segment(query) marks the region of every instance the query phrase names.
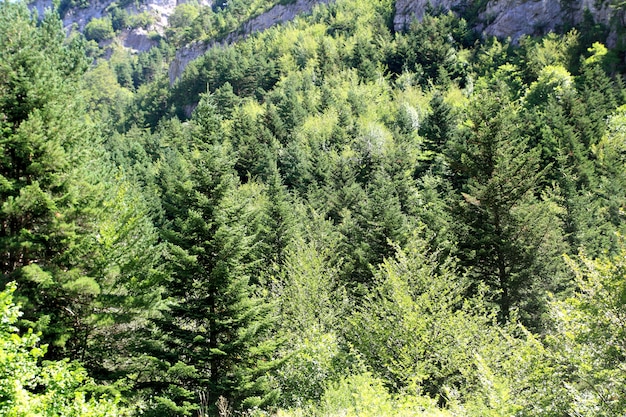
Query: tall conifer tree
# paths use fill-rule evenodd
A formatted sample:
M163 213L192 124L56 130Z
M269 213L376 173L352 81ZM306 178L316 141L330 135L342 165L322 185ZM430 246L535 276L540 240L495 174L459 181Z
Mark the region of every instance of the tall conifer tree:
M492 297L499 309L499 317L502 322L508 321L513 309L520 308L527 316L527 323L534 324L541 305L542 289L550 288L557 271L554 260L559 259L562 243L558 218L559 208L548 199L541 198L541 181L546 168L539 165L539 148L530 149L519 127L518 105L507 100L506 85L496 84L478 92L473 101L469 116L467 136L457 167L469 178L460 191L458 204L453 208L458 223L457 230L461 250L459 255L465 264L471 267L475 279L486 284L491 290Z
M238 179L225 147L217 142L221 136L214 106L206 97L196 111L191 133L177 146L166 151L161 161L161 183L166 222L163 235L169 246L170 273L166 286L171 307L157 323L161 337L161 349L156 354L169 368L159 381L153 381L162 391L154 410L155 415L190 415L196 404L214 410L218 397L224 397L237 408L262 405L272 400L264 375L273 365L270 355L274 347L273 342L265 336L270 325L268 305L256 296L251 280L256 271L252 256L254 237L254 212L238 190Z

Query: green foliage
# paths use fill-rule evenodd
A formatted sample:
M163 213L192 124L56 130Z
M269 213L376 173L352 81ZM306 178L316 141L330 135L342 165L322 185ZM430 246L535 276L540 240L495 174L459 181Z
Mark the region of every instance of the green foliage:
M490 343L489 323L491 318L480 310L474 310L481 302L472 307L472 301L463 299L468 283L454 274L454 264L448 263L440 264L435 255L427 255L427 248L424 242L415 239L405 250L399 250L395 258L386 260L379 268L376 274L377 285L350 319L349 339L364 357L369 369L384 380L395 391L409 388L436 397L444 395L445 389L463 387L470 372L473 352L480 345Z
M0 167L3 186L0 192L0 241L2 285L13 280L17 283L16 297L22 303L24 313L19 322L21 329L34 328L48 346L44 358L81 360L92 375L105 380L123 373L132 361L133 326L139 326L153 311L159 300L156 236L138 189L111 165L77 91L84 67L78 44L64 40L64 32L58 19L48 14L40 26L31 20L23 4L1 4L0 15L7 35L0 38L2 42L14 43L13 47L4 48L0 64L7 84L0 88L1 111L7 126L2 132L2 156ZM37 59L25 59L28 53L40 54ZM21 106L10 105L21 101Z
M214 107L208 98L197 109L192 130L183 128L181 137L162 153L160 162L159 184L164 210L163 236L168 244L169 276L165 284L169 307L156 322L158 330L158 350L151 353L160 361L165 372L149 381L157 390L158 396L151 404L152 413L163 413L167 415L189 414L196 408L191 401L199 395L206 395L208 408L213 410L219 397L223 396L238 409L260 406L273 400L273 394L269 388L266 374L274 365L270 355L276 344L266 336L271 324L270 306L256 296L254 286L256 269L254 247L258 209L253 203L258 192L253 184L239 186L224 145L212 142L220 139L219 120L215 116ZM170 128L169 137L177 132Z
M573 296L562 301L554 301L552 313L556 331L548 340L549 346L554 349L557 360L569 369L565 387L569 401L568 408L571 413L585 414L592 413L599 416L618 415L626 410L626 403L624 399L624 373L619 367L625 352L623 327L626 286L624 267L624 242L620 241L620 251L613 257L602 259L591 259L582 254L576 259L569 259L569 264L576 276L577 291Z
M85 27L84 34L87 40L93 40L97 42L100 42L111 39L114 35L114 30L111 18L109 17L105 17L101 18L94 18L90 20Z
M0 413L4 416L29 416L34 415L88 417L110 417L127 415L128 410L118 407L119 398L111 398L95 395L90 391L95 388L83 368L74 363L69 363L65 360L56 362L40 362L46 351L46 346L40 346L38 337L30 331L20 336L15 325L21 313L18 308L12 301L12 294L16 288L15 284L10 284L0 295Z
M439 84L446 85L451 80L463 78L465 63L460 59L459 51L469 39L469 31L465 21L456 17L453 12L436 16L426 15L421 23L414 22L406 35L399 37L398 53L400 54L404 67L421 77L421 83L425 85L430 81Z
M539 194L541 182L547 168L539 165L538 149L529 149L528 142L520 128L518 107L507 100L506 86L496 84L492 87L496 93L481 89L471 109L465 132L467 139L457 150L461 154L452 167L468 177L466 184L460 191L457 204L453 209L458 219L457 227L461 252L459 256L464 264L473 268L471 274L491 288L493 300L499 305L501 322L507 321L513 308L522 308L528 316L541 310L543 290L558 286L559 264L554 262L564 249L559 224L560 206L546 194Z
M597 29L586 22L579 31L511 42L476 39L465 22L451 13L426 16L403 33L392 31L393 1L340 0L316 6L311 14L229 44L240 25L279 2L266 0L235 0L206 7L193 2L178 5L160 45L144 54L129 54L112 44L108 61L88 60L79 34L66 39L59 20L48 14L39 25L21 3L0 3L0 267L3 283L17 281L16 297L23 303L22 334L7 337L23 358L6 364L25 364L20 407L38 407L48 393L61 404L112 407L118 391L137 415L393 415L542 416L623 414L620 286L625 182L623 85L609 73L617 69L616 53L596 43ZM107 16L87 24L86 37L101 41L127 28L151 24L146 14L130 16L123 3L109 7ZM166 68L180 44L219 40L204 56L190 64L180 80L170 87ZM567 273L561 254L580 250L587 254L572 262L575 274ZM35 328L49 347L39 351L28 328ZM87 371L68 362L39 362L43 359L78 359ZM477 1L465 11L475 15L485 4ZM85 372L108 385L93 387ZM20 376L9 369L8 381Z
M76 324L73 311L76 303L82 305L81 292L88 299L99 291L82 268L85 264L78 264L72 256L73 249L85 243L83 239L90 230L90 221L79 221L88 216L92 183L81 178L81 157L89 155L82 145L93 136L88 124L81 120L82 106L75 96L76 81L84 69L75 45L65 44L63 31L58 20L49 14L38 27L22 3L3 3L0 7L0 17L3 21L0 42L4 43L0 59L0 70L3 74L0 101L0 111L4 118L1 144L0 175L2 186L0 193L0 243L2 284L15 279L18 283L19 297L25 297L25 318L31 327L37 322L45 329L44 340L64 345Z
M383 380L374 377L371 373L366 372L358 374L346 376L336 383L329 385L321 403L318 407L298 408L285 411L280 409L276 416L283 417L302 417L307 415L328 417L341 416L406 416L443 417L451 415L447 411L437 408L435 402L427 397L415 396L404 394L391 396L383 384Z

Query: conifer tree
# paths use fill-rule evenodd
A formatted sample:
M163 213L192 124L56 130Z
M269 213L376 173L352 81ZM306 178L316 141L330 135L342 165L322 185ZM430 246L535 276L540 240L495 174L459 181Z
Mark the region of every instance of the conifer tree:
M438 175L443 174L446 169L443 156L445 152L448 142L453 140L456 133L456 121L451 106L446 103L441 93L436 92L430 102L431 112L425 119L419 130L419 134L423 137L425 154L422 158L423 163L415 169L418 176L430 169L434 175Z
M558 275L558 264L554 265L562 248L560 225L557 215L560 211L557 205L541 193L540 187L546 168L539 165L539 150L528 148L527 140L519 129L518 106L508 101L505 85L497 84L479 92L473 99L473 105L470 110L467 137L457 168L462 170L469 179L460 191L459 199L453 210L458 222L457 228L460 250L459 255L466 266L471 266L474 278L491 288L491 295L499 308L499 320L506 323L513 309L520 308L525 316L527 323L534 324L541 306L543 290L555 285L553 281Z
M193 133L186 135L179 145L166 150L161 161L160 179L165 217L163 235L169 246L168 253L170 268L166 291L171 306L157 322L160 336L160 349L155 354L167 368L166 374L151 383L161 391L153 411L154 415L190 415L201 397L207 410L214 410L218 398L222 396L237 408L260 406L272 400L264 375L273 365L270 354L274 347L272 340L265 337L270 325L269 306L256 296L251 281L258 268L253 263L256 215L246 197L238 191L239 184L226 148L217 142L220 136L214 105L205 98L196 111Z
M0 10L0 116L2 126L0 145L0 285L13 280L17 283L16 297L24 306L20 326L41 332L43 342L49 344L46 357L50 359L68 358L81 360L91 373L99 378L108 378L122 356L129 357L128 329L136 325L139 312L149 314L158 300L159 286L153 268L159 255L154 245L156 236L145 207L131 191L133 184L116 174L99 142L98 134L85 116L85 107L78 93L80 79L86 67L84 51L77 39L67 41L59 17L48 12L39 24L23 3L1 3Z
M270 167L269 177L267 181L267 204L265 209L263 222L264 226L261 235L261 240L263 244L263 261L265 268L274 268L279 269L284 263L286 259L286 251L289 244L294 235L293 229L295 221L289 194L283 184L275 162Z

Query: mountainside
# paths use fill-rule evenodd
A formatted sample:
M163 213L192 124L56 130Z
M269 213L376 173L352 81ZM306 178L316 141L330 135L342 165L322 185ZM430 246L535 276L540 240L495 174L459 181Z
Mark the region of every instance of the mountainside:
M228 44L248 35L260 31L264 30L274 25L290 21L300 14L310 12L313 7L317 4L324 4L329 2L329 0L298 0L289 4L278 4L274 6L266 12L262 14L252 18L244 23L238 31L232 32L219 42L211 41L206 43L202 42L195 42L184 46L177 50L175 58L172 61L169 68L169 74L170 84L173 84L180 76L189 62L199 57L216 44Z
M428 9L437 10L452 10L462 15L470 13L475 28L485 35L516 40L525 35L540 35L556 30L561 27L579 24L584 21L587 11L596 23L610 26L612 18L616 18L618 24L623 24L623 12L617 13L608 1L583 0L578 2L565 2L557 0L495 0L475 2L464 0L396 0L395 5L394 27L398 32L406 29L413 19L421 20ZM124 28L119 37L125 47L138 51L145 51L156 44L157 34L163 36L176 7L187 2L179 0L146 0L139 2L127 2L124 8L130 15L143 13L151 16L146 27ZM270 2L271 7L259 14L253 16L241 23L238 29L227 35L220 43L229 43L241 37L293 19L298 14L310 12L313 6L319 3L326 3L330 0L298 0L289 2ZM68 7L63 16L63 24L69 31L73 26L82 31L91 20L103 17L110 13L111 7L119 3L112 0L87 1L83 6ZM173 78L177 78L187 62L203 53L205 48L196 44L191 46L185 44L177 57L178 61L173 70ZM53 7L53 0L36 0L30 4L42 16L45 9ZM612 31L607 43L612 47L617 43L616 32ZM202 0L194 4L210 7L214 6L212 0Z
M0 416L151 417L237 416L242 417L504 417L626 416L626 49L621 10L596 1L588 13L554 2L440 2L432 12L424 3L385 0L219 0L177 3L57 1L59 13L46 13L41 20L22 0L0 1ZM479 34L509 34L510 40Z
M440 9L474 13L476 17L476 28L485 35L516 40L524 35L543 34L553 31L566 24L573 25L583 22L587 9L596 23L609 25L613 12L609 2L586 0L571 2L555 0L497 0L469 2L465 0L396 0L395 30L403 30L415 17L420 21L430 4L434 10Z

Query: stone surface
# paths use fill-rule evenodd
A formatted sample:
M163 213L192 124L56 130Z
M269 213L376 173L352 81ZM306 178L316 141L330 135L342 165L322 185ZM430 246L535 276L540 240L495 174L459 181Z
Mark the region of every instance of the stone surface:
M589 0L571 1L569 7L564 7L562 1L558 0L491 0L480 14L477 29L487 36L496 36L500 38L511 38L514 42L524 35L543 34L554 30L565 22L579 23L583 21L586 9L590 11L596 22L608 24L612 16L611 10L605 0L599 8L597 0ZM422 20L429 3L436 9L452 10L461 8L469 0L396 0L396 15L394 19L395 30L402 30L414 19Z
M248 34L264 30L274 25L293 20L297 15L310 12L316 4L321 4L328 3L330 0L297 0L296 2L284 5L282 4L278 4L266 12L250 20L243 25L243 33Z
M480 14L480 19L487 24L482 31L486 36L495 36L499 38L510 38L516 42L522 35L537 34L544 34L554 30L559 25L563 22L564 12L558 0L500 0L498 1L492 1L488 3L485 11Z
M157 45L158 41L151 37L150 33L146 30L142 28L137 28L139 29L126 30L121 33L120 38L121 41L124 46L125 47L135 52L144 52Z
M245 22L240 31L229 34L222 42L216 43L217 42L207 43L195 42L178 50L175 57L169 67L169 76L170 84L173 84L182 74L187 65L193 60L198 58L211 48L218 44L223 45L232 43L251 34L267 29L272 26L293 20L298 15L311 12L313 8L316 4L327 3L331 0L298 0L295 2L287 5L278 4L266 12Z
M396 11L394 18L394 27L396 31L402 31L406 29L414 19L421 21L429 6L435 9L451 10L460 6L465 0L397 0L395 5Z
M135 4L131 4L124 9L130 14L136 14L147 12L154 17L154 24L147 28L128 29L123 31L120 38L124 46L135 51L145 51L156 44L149 35L150 32L157 33L163 35L168 23L168 19L173 13L177 5L187 2L185 0L144 0ZM88 7L84 8L78 8L68 11L63 18L63 24L68 32L72 27L76 26L78 30L82 31L88 22L94 18L100 18L106 15L106 10L115 0L91 0ZM30 7L37 10L40 16L43 16L44 10L52 7L53 0L36 0L30 3ZM199 4L210 6L213 2L210 0L200 0Z
M170 85L173 85L175 82L182 74L187 65L192 61L207 52L211 47L215 46L215 43L206 44L201 42L194 42L176 51L175 57L170 64L168 71Z

